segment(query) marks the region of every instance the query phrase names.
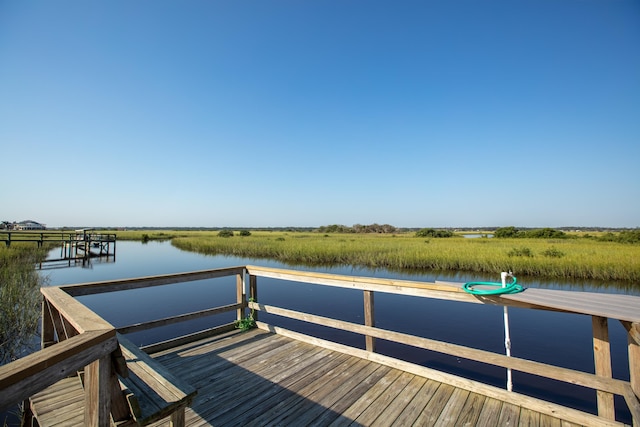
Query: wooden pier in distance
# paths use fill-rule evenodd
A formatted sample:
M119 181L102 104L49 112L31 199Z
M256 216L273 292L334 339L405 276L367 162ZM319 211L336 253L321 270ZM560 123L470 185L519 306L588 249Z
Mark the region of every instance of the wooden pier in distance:
M42 350L0 368L0 409L23 399L40 426L107 425L201 426L220 425L261 426L265 425L370 426L376 425L457 426L517 425L538 426L623 426L615 419L614 395L621 396L636 427L640 424L640 297L533 289L517 294L478 298L463 291L459 285L357 277L249 266L104 282L43 288ZM529 309L562 311L592 317L594 373L584 372L375 327L374 294L384 292L420 298L433 298L467 304L495 304ZM376 340L382 339L586 387L597 392L597 413L588 413L377 353ZM203 286L234 286L237 298L235 303L116 328L79 302L75 297L203 280ZM259 277L360 290L363 294L363 305L355 308L364 314L362 323L354 323L258 302L258 281ZM256 318L263 313L362 334L364 346L357 348L291 330L256 319L257 328L243 333L232 324L215 324L200 332L137 348L124 335L225 312L236 312L236 319L244 319L250 309ZM607 326L609 319L621 322L628 334L629 381L613 378Z
M32 243L42 248L45 245L60 246L60 254L59 258L52 258L44 261L48 263L61 262L67 262L68 266L73 262L81 262L85 263L94 258L111 258L115 260L116 250L116 234L97 233L92 229L80 229L72 231L0 231L0 242L4 242L7 247L10 247L12 243Z

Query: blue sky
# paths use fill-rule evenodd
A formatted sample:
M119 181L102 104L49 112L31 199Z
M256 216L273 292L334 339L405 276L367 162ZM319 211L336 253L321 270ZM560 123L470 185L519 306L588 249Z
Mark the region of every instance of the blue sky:
M640 2L634 0L410 1L194 1L24 2L0 0L0 163L5 181L0 196L0 220L34 219L50 226L308 226L386 223L401 227L546 226L640 227Z

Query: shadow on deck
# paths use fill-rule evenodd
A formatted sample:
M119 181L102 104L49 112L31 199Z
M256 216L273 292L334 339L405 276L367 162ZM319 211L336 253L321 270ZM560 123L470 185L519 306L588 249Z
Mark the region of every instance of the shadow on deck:
M269 425L364 426L415 425L423 426L440 425L446 426L537 425L570 427L576 425L556 418L373 362L260 330L246 332L232 332L154 354L154 358L176 375L196 387L198 395L186 412L185 424L189 426L262 426ZM33 397L34 402L47 402L38 416L45 425L69 426L83 425L83 393L78 378L67 378ZM160 421L152 426L168 426L170 421Z
M358 426L393 425L517 425L519 421L529 425L561 425L561 420L416 375L351 356L258 330L245 333L233 333L204 340L154 355L155 359L198 389L198 395L186 415L186 425L235 425L252 426L275 425L354 425ZM573 425L564 421L563 426Z

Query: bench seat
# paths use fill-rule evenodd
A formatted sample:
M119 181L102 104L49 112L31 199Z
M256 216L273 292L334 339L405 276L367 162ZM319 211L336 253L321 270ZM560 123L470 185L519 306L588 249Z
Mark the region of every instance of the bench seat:
M167 369L118 333L121 353L125 362L127 375L119 378L123 399L128 403L129 419L114 423L119 426L132 425L147 425L171 416L171 425L178 427L184 426L184 413L186 406L190 405L197 392L195 388L176 377ZM84 393L82 380L75 376L63 379L29 398L30 408L34 418L41 427L57 426L61 427L80 426L84 425Z
M197 393L195 388L176 377L162 365L121 335L118 333L118 340L129 373L128 377L120 380L134 420L140 425L146 425L152 423L168 416L173 416L173 424L184 425L184 421L180 422L180 419L184 420L184 409L191 404L193 398Z

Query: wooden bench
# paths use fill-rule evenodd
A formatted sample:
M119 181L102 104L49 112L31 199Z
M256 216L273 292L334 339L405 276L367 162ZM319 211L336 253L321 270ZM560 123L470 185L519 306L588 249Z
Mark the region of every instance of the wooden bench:
M191 403L197 392L195 388L176 377L167 369L118 333L118 339L122 357L113 357L115 370L119 375L119 389L112 392L112 419L117 426L139 425L144 426L170 416L171 426L180 427L185 426L185 410ZM84 396L82 374L80 380L76 377L66 378L38 393L30 398L30 409L35 419L41 427L50 426L72 426L84 424Z
M162 365L121 335L118 333L118 341L129 372L128 377L120 379L134 420L140 425L146 425L171 415L171 422L173 426L184 426L184 418L186 406L190 405L197 392L195 388L176 377Z

